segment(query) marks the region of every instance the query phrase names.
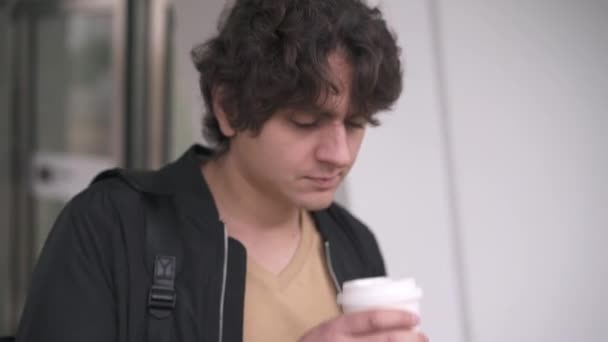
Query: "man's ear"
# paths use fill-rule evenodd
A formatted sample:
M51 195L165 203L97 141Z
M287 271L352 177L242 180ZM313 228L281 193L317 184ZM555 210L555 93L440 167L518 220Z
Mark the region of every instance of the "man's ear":
M213 112L215 116L218 121L220 129L223 135L227 137L233 137L236 133L229 121L228 116L222 105L224 92L222 86L215 86L212 91L212 102Z

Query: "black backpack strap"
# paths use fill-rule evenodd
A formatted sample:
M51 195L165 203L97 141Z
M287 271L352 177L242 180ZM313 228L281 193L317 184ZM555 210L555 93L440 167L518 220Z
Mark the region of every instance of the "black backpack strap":
M139 178L151 176L148 172L135 172L122 169L112 169L103 172L96 176L93 183L106 179L115 177L119 178L139 192L144 203L145 211L146 259L146 268L152 276L152 284L148 293L147 342L169 342L174 341L174 311L177 301L177 295L175 285L176 277L180 270L183 258L182 244L180 239L178 226L179 222L174 204L171 195L145 193L139 185Z
M153 282L148 295L148 342L169 342L173 340L174 325L173 312L175 308L177 297L175 286L175 280L182 258L181 244L177 227L178 221L173 201L170 196L144 194L143 198L146 206L146 251L148 264L153 260Z

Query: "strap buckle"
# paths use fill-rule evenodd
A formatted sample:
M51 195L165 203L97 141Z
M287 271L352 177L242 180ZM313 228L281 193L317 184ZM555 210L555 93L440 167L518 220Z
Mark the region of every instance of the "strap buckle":
M148 299L148 307L149 311L154 317L159 318L165 318L169 316L172 312L175 307L176 303L176 291L172 288L164 286L158 285L152 285L149 292Z

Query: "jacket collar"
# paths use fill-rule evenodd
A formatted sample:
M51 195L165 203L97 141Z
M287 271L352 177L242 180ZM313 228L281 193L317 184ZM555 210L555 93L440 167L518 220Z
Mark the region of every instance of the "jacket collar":
M199 194L201 195L206 194L209 190L208 186L200 171L200 166L207 160L211 159L212 151L209 149L200 145L193 145L179 158L175 161L166 165L156 172L145 172L137 176L137 184L141 190L148 193L170 195L181 193Z

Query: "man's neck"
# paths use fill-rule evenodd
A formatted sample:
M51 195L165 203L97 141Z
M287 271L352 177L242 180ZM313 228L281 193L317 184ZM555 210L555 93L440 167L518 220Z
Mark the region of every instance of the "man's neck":
M247 179L233 161L228 155L208 162L202 168L202 172L208 184L215 201L221 220L232 230L250 230L254 232L281 230L297 228L299 224L299 208L265 192Z
M248 256L257 262L263 268L274 274L279 274L289 263L295 253L301 237L301 210L294 205L287 205L258 189L241 174L229 158L212 160L202 167L202 172L208 184L215 201L220 216L229 235L238 240L246 247Z

